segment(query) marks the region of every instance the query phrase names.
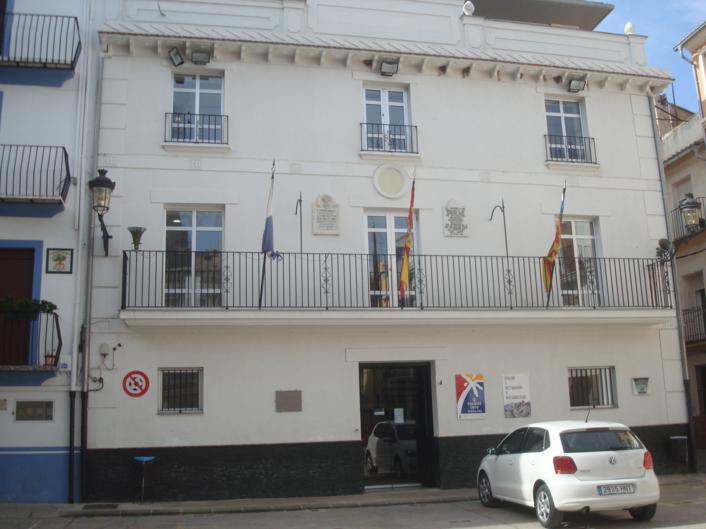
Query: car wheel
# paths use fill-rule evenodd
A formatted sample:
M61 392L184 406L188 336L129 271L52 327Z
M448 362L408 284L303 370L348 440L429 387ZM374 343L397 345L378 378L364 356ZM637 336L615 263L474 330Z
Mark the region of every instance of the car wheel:
M644 506L632 508L628 510L633 519L637 521L647 521L651 520L654 516L656 512L657 506L656 504L652 504Z
M555 508L551 494L548 487L545 485L541 485L537 490L535 494L535 509L537 518L540 524L546 528L555 528L560 526L563 519L563 514Z
M376 474L378 469L377 468L374 464L370 452L366 452L366 465L368 473L372 475L372 474Z
M485 472L482 472L479 477L478 484L478 491L479 499L483 506L488 507L495 507L499 505L500 501L493 496L490 482Z

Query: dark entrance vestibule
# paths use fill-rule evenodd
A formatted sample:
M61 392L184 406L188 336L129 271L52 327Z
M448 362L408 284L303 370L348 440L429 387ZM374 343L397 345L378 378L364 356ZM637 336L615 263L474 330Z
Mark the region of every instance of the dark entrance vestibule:
M360 364L361 427L364 469L364 483L366 487L433 485L433 436L430 369L429 363L393 363L389 364Z

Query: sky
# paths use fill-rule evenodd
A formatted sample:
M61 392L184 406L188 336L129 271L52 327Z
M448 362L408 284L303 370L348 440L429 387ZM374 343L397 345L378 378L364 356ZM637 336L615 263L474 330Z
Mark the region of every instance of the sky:
M706 0L602 0L606 3L614 4L615 8L596 29L602 31L622 33L626 22L631 21L635 27L635 33L649 37L646 44L649 64L651 66L669 69L673 78L676 103L692 111L697 111L697 98L692 68L672 49L684 37L706 20ZM672 102L671 89L667 89L667 95Z

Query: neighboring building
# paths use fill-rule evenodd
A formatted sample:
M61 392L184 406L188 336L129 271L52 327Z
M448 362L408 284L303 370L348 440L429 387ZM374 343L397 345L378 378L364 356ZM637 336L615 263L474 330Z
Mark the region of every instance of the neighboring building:
M75 497L70 483L78 484L78 456L71 458L70 421L80 424L70 409L78 410L78 351L86 294L86 229L90 204L86 206L85 182L94 171L95 98L100 49L95 28L90 28L91 17L95 16L97 3L87 0L40 1L36 0L1 0L0 9L0 375L0 501L67 501ZM77 446L79 437L77 429L73 438ZM44 299L55 306L36 303Z
M662 137L675 128L689 120L694 114L694 113L674 103L669 102L665 94L661 94L656 99L655 103L656 119L660 135Z
M524 7L546 8L545 1L507 2L506 21L486 18L480 1L474 14L462 16L460 1L300 0L257 2L127 1L113 6L100 34L103 54L98 163L117 184L106 220L111 236L109 257L94 252L90 361L95 379L89 401L86 500L131 500L138 496L141 467L134 456L155 456L145 467L147 499L188 499L357 493L367 485L418 482L448 488L474 485L477 466L486 449L517 425L547 419L591 418L628 422L654 453L658 470L669 470L668 437L688 432L681 358L666 264L654 257L666 227L651 100L670 83L669 73L647 65L643 36L591 32L611 6L582 1L552 2L551 18L523 20ZM490 212L504 200L511 256L542 256L551 243L564 183L567 187L561 253L547 309L539 257L505 257L502 219ZM410 294L402 311L397 288L413 176L416 184ZM272 206L276 258L263 260L261 247L273 158L277 161ZM128 227L146 227L139 250L133 250ZM595 18L587 27L578 27L588 12Z
M704 110L706 110L706 71L706 22L690 34L677 46L677 50L693 64L700 107L700 111L664 136L662 143L666 183L665 190L667 206L672 209L670 216L671 226L670 234L676 249L677 274L679 278L678 291L682 309L683 337L685 342L690 383L692 412L694 419L694 445L698 452L700 465L706 465L706 354L706 296L705 292L706 252L706 211L703 204L706 199L706 159ZM689 207L688 197L693 197L693 205L698 213L693 216L694 226L687 225L679 204Z

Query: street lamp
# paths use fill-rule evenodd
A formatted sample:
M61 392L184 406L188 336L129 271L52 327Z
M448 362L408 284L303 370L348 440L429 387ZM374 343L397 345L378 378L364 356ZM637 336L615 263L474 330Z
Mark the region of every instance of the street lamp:
M137 227L133 226L127 228L130 233L132 237L133 242L133 246L135 250L139 250L139 247L141 243L142 234L146 231L146 227Z
M699 201L695 199L692 193L686 193L684 197L679 202L679 207L686 230L691 233L699 229L701 208Z
M112 237L108 232L103 219L103 215L109 211L111 195L115 188L116 184L106 176L108 170L102 169L98 169L99 176L89 181L88 185L91 191L92 204L92 208L97 214L100 223L105 256L108 256L109 252L108 249L109 241Z

